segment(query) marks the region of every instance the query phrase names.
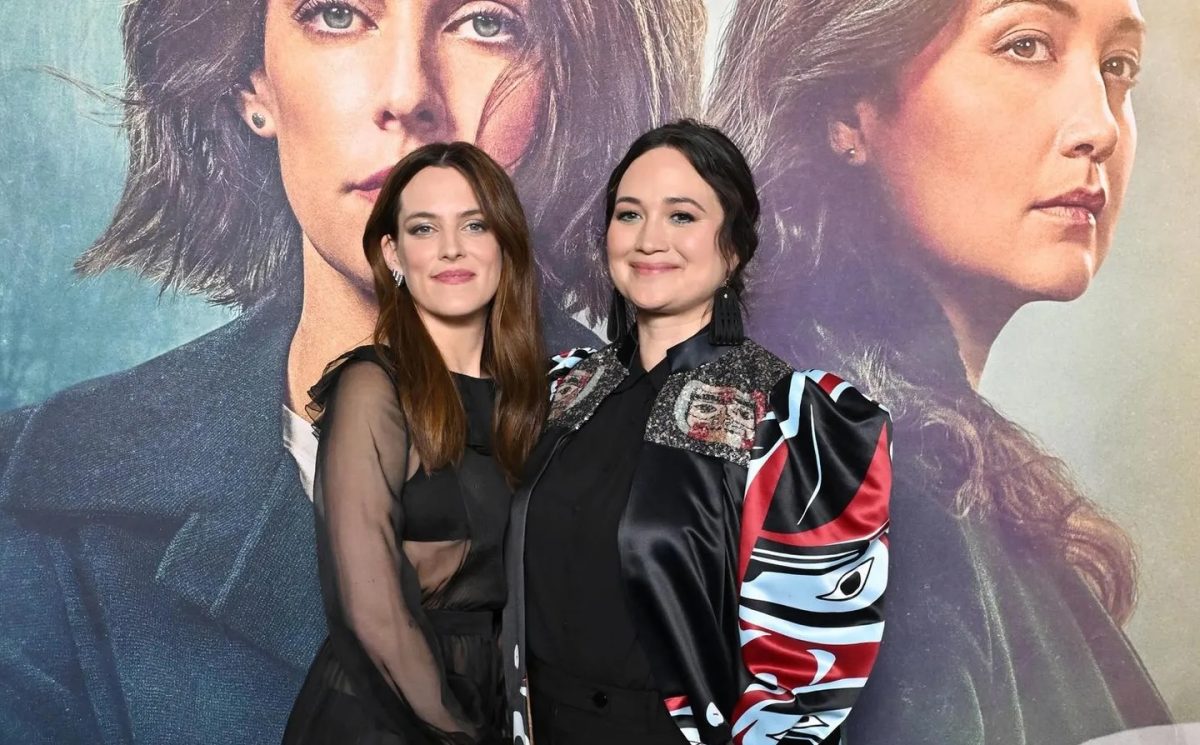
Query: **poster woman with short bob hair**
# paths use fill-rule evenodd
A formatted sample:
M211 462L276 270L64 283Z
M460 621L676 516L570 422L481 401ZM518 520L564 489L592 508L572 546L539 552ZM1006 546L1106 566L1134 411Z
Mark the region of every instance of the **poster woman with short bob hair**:
M130 156L126 183L111 223L78 264L85 274L125 267L168 289L199 293L245 311L229 324L137 367L67 389L37 405L0 415L0 521L3 581L21 589L0 612L0 676L9 691L0 705L0 731L19 741L275 741L323 635L309 493L315 446L308 423L297 414L326 362L368 338L376 311L360 240L382 174L406 153L429 141L464 140L480 145L513 175L532 225L550 345L588 339L568 315L592 268L575 251L589 241L601 185L586 176L608 166L637 132L692 110L697 98L704 11L700 0L512 0L137 0L125 6L123 30L128 76L123 101Z

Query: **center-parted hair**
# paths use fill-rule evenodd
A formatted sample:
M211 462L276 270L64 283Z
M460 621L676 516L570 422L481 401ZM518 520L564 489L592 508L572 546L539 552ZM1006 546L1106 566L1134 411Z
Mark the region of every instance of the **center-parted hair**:
M451 374L421 318L407 284L398 287L381 253L384 237L400 242L398 221L404 189L416 175L427 168L452 168L461 174L472 187L488 230L496 236L502 258L498 289L488 311L481 367L496 382L497 396L493 426L493 450L510 484L515 485L544 420L548 401L538 308L536 271L526 219L513 184L503 168L478 147L464 142L427 144L404 157L390 172L372 209L363 237L364 251L371 268L379 310L374 339L382 357L391 363L410 437L425 469L431 471L457 461L465 448L467 427L466 414Z
M734 142L717 128L689 119L682 119L649 130L637 138L611 173L605 191L605 226L612 221L620 182L634 161L649 151L664 147L674 149L684 156L701 177L716 193L724 214L718 234L718 246L727 260L737 259L737 264L728 281L730 287L740 293L744 289L743 276L758 247L758 224L760 207L752 172L743 154ZM598 293L589 296L589 304L595 313L604 310L608 294Z
M239 114L239 92L263 63L266 0L131 0L125 4L122 28L127 74L122 104L130 154L124 189L109 226L75 265L87 276L115 267L131 270L169 290L200 293L217 303L248 307L281 284L300 275L301 230L284 191L276 142L253 135ZM600 186L586 176L613 161L625 143L648 126L698 110L705 14L703 0L536 0L530 4L527 49L498 82L484 111L485 121L534 67L544 75L544 88L528 149L512 170L538 238L543 294L570 311L579 308L575 288L603 281L602 263L593 254Z

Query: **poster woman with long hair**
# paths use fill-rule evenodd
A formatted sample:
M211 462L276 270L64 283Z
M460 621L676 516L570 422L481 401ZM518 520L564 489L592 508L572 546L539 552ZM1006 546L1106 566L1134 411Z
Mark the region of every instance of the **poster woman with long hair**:
M991 2L987 0L869 0L858 2L739 1L725 39L709 115L750 152L763 193L769 257L755 287L765 309L760 337L783 346L799 361L815 354L863 382L867 393L890 406L896 425L892 592L879 668L848 727L851 739L914 742L1071 742L1170 719L1169 712L1123 632L1136 598L1136 558L1130 538L1071 479L1063 463L990 405L975 389L993 341L1018 308L1037 300L1065 301L1083 294L1109 249L1133 162L1136 134L1129 92L1139 73L1144 24L1134 0L1079 2Z

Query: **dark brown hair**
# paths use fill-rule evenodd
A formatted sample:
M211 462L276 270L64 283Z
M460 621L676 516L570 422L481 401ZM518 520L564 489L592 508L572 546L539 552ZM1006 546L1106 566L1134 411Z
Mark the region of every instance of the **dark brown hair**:
M247 306L285 279L299 274L300 229L283 190L276 145L251 133L239 115L238 91L263 62L265 0L136 0L126 4L122 28L128 76L122 101L130 154L125 187L109 226L77 263L78 270L89 275L114 267L129 268L169 289L203 293L218 303ZM544 296L567 308L578 303L574 290L582 283L604 281L593 252L602 186L586 175L616 160L627 142L649 126L696 110L704 20L703 0L545 0L533 3L529 16L529 49L495 90L488 113L532 64L544 73L547 87L530 146L513 172L538 232Z
M682 154L701 177L716 193L724 215L718 236L719 247L727 261L738 261L727 283L737 292L743 291L743 275L755 253L759 242L758 225L760 207L751 170L739 148L719 129L687 118L653 128L637 138L611 173L605 191L605 224L611 223L621 180L633 162L648 151L661 147L671 148ZM606 292L597 302L609 299Z
M426 328L406 284L398 287L382 255L383 239L399 240L398 220L403 189L416 174L429 167L454 168L468 181L477 199L485 221L499 243L502 263L499 285L488 314L481 367L497 384L497 396L493 428L493 449L510 483L515 485L544 421L548 397L544 377L545 365L538 311L536 276L527 224L513 183L500 165L475 145L459 142L430 144L411 152L391 170L372 209L363 238L363 248L372 270L379 311L373 341L392 366L410 438L428 472L458 460L466 442L466 416L453 378Z
M886 107L894 103L896 75L948 25L960 18L961 0L740 0L726 32L708 116L745 149L760 184L766 224L757 268L750 280L751 295L767 312L761 313L763 338L802 365L805 357L835 364L891 408L896 430L897 487L936 497L959 516L997 521L1006 537L1072 567L1119 623L1129 619L1136 601L1136 555L1128 535L1083 494L1062 461L1046 452L1030 434L998 412L969 385L949 323L927 285L897 258L907 234L882 188L866 169L851 167L829 147L829 124L849 115L855 102L872 96Z

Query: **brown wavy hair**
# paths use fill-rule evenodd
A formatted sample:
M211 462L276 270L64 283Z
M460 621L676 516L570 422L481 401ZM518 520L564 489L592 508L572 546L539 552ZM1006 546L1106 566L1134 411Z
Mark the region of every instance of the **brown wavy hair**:
M891 408L896 430L896 475L898 486L914 494L932 494L958 516L997 521L1006 537L1055 561L1066 561L1120 624L1129 620L1136 602L1137 566L1135 550L1127 534L1080 490L1063 461L1047 452L1029 433L999 413L969 385L948 320L925 283L897 259L906 233L880 184L864 169L849 166L829 148L829 123L847 115L857 101L873 96L886 106L895 102L896 74L963 12L961 0L740 0L725 34L708 116L746 151L760 186L765 228L755 274L747 280L754 305L761 309L750 328L800 364L815 358L840 368Z
M499 286L487 315L481 367L496 383L497 395L493 420L493 450L511 486L516 484L545 419L548 399L544 378L545 365L538 309L536 273L527 223L514 185L502 167L478 147L464 142L430 144L416 149L396 164L388 175L370 215L363 237L364 250L371 269L380 311L373 338L381 357L391 364L411 440L427 472L459 460L466 443L467 418L455 382L419 314L407 284L398 287L384 259L381 245L385 237L397 241L402 191L415 175L429 167L454 168L470 183L489 230L496 236L502 256Z

